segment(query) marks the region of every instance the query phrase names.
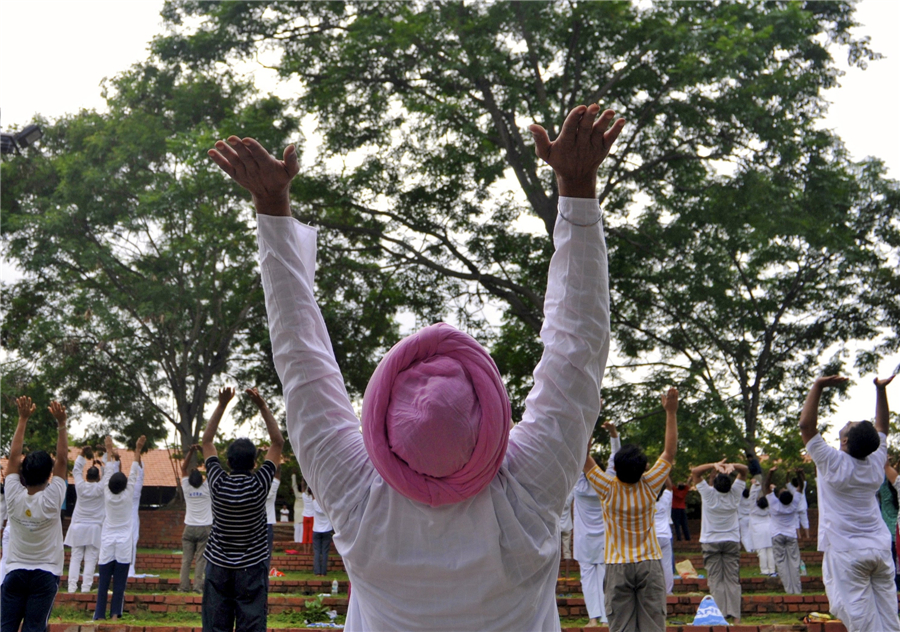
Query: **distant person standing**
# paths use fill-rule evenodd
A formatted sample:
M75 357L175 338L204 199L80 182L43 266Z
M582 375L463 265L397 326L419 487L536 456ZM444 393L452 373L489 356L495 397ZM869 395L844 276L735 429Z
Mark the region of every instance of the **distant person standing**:
M312 553L313 531L315 516L313 508L313 504L315 497L307 482L303 481L303 489L302 496L304 504L302 515L303 529L303 536L302 543L304 552L308 554Z
M666 594L672 594L674 589L674 556L672 544L672 531L669 522L672 501L671 480L667 479L666 483L657 498L656 509L654 521L657 538L662 554L662 561L666 590Z
M304 495L305 489L303 493L298 486L296 474L291 474L292 489L294 496L294 543L303 543L303 518L305 507Z
M801 594L800 565L801 561L797 535L798 513L801 499L786 488L778 492L772 491L766 496L769 506L771 531L773 543L773 554L778 575L787 594ZM777 468L773 466L769 471L764 488L770 489L772 476Z
M99 468L92 465L85 470L88 460L93 458L93 449L85 445L74 463L73 475L77 498L76 504L64 542L71 550L68 578L68 593L76 592L82 561L85 562L81 590L85 594L91 591L95 569L99 558L102 526L105 518L105 506L104 491L108 482L108 475L102 482Z
M803 469L799 468L795 471L795 476L787 483L786 488L799 498L798 521L798 537L809 538L808 502L806 496L808 486Z
M280 485L280 466L276 466L276 472L267 496L266 501L267 545L268 554L267 561L267 572L271 565L271 560L274 544L274 526L277 521L276 508L277 493Z
M759 561L760 573L766 576L772 576L776 574L773 550L769 508L769 504L765 493L761 494L762 486L758 480L754 479L751 487L750 496L751 503L749 527L751 550L757 553Z
M318 501L315 498L312 503L314 515L313 536L313 544L314 560L313 571L316 576L326 576L328 572L328 557L334 531L331 521Z
M691 540L687 519L686 510L686 498L690 490L690 485L685 482L676 485L672 490L672 517L675 539L679 541L683 539L687 542Z
M197 468L192 468L195 453L201 450L200 445L192 445L189 450L182 465L182 475L181 484L186 506L184 521L185 525L182 538L182 563L180 577L179 591L186 592L191 591L190 572L192 561L196 561L193 585L193 591L202 593L205 579L206 560L204 554L212 526L212 515L211 496L208 483Z
M267 559L266 500L275 475L276 463L280 462L284 440L276 420L255 388L244 391L258 407L265 423L271 442L264 463L254 471L257 449L249 439L241 438L229 444L226 455L231 472L227 474L220 463L214 440L219 423L229 402L234 397L235 389L226 387L220 390L217 405L204 432L201 445L206 462L207 477L212 501L213 525L205 552L207 564L202 607L203 632L229 632L236 629L242 632L266 632L268 590Z
M132 509L132 560L128 570L128 577L136 577L136 559L140 528L140 515L139 511L144 480L144 470L142 461L135 453L135 459L139 466L133 490ZM139 450L135 448L136 454Z
M63 571L64 559L63 537L60 511L66 491L68 446L65 407L54 401L49 408L58 425L56 453L61 457L55 460L45 451L37 450L21 458L27 421L36 409L30 397L24 396L16 400L19 416L17 426L11 441L4 489L6 496L10 535L5 577L0 588L0 632L28 632L45 632Z

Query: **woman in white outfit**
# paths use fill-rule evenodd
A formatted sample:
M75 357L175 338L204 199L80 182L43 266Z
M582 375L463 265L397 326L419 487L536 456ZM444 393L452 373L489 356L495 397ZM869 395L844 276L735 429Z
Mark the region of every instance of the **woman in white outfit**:
M301 543L303 535L303 515L305 504L303 494L297 484L296 474L291 474L292 489L294 496L294 543Z
M139 514L140 502L144 480L144 471L142 463L137 454L135 454L135 459L138 464L138 469L133 492L132 517L132 546L131 561L128 573L128 577L136 577L136 551L139 539L140 523L140 518ZM135 453L139 451L136 446Z
M662 552L662 561L666 590L666 594L672 594L674 587L672 533L670 521L672 498L672 480L668 478L657 499L655 514L655 526L657 538Z
M760 494L762 487L758 480L754 480L750 492L751 506L749 520L749 537L751 550L757 553L759 559L760 571L762 575L771 576L775 574L775 568L772 537L771 532L769 505L764 493Z
M85 445L74 463L73 475L77 498L74 510L64 543L71 548L71 552L68 576L68 592L72 593L76 592L82 561L84 562L81 590L84 594L91 591L94 573L99 556L102 526L105 516L104 490L111 475L118 470L118 464L105 468L103 481L98 467L92 465L85 470L88 459L93 459L93 449Z
M141 468L141 451L146 439L143 435L137 441L134 453L134 458L128 478L121 472L117 472L110 476L104 492L106 515L102 530L100 556L100 575L98 585L98 592L94 620L101 620L106 618L107 595L111 578L113 582L113 595L110 607L110 617L115 620L122 615L129 566L133 560L133 516L134 490ZM113 448L107 452L115 452Z

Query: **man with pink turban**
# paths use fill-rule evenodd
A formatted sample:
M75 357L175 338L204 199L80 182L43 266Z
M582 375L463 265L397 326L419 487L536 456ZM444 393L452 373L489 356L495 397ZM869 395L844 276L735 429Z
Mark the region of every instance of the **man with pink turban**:
M555 591L559 567L559 516L575 483L600 409L600 387L609 348L609 299L606 249L596 189L597 170L625 123L595 105L572 109L554 142L539 125L531 125L538 155L555 170L560 195L541 335L544 349L522 421L511 429L510 405L497 368L485 350L469 336L444 323L432 325L403 340L388 352L372 377L364 397L361 424L354 414L313 290L317 231L291 218L289 185L300 169L295 147L287 147L281 161L271 156L253 139L230 136L208 154L228 175L251 192L258 216L260 262L275 364L283 386L290 439L302 471L335 527L335 539L353 586L345 630L559 630Z

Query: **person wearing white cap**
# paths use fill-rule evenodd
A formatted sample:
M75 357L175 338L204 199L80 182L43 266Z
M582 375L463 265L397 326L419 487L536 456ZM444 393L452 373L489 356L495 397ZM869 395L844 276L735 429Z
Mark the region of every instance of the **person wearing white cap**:
M625 123L620 119L610 127L615 113L595 105L573 108L553 143L541 126L531 125L537 152L555 170L559 196L541 335L544 348L522 421L510 430L511 408L498 370L486 351L469 336L445 324L432 325L400 342L381 360L362 402L362 435L313 292L317 232L291 218L289 186L299 169L296 147L286 148L283 161L273 158L254 139L233 137L217 142L208 155L233 179L252 193L257 213L261 270L275 365L283 386L289 435L301 469L335 529L335 541L353 585L345 627L346 631L414 629L524 630L560 628L555 592L560 561L559 518L566 498L576 481L600 407L600 387L609 347L609 294L605 244L596 187L597 170Z

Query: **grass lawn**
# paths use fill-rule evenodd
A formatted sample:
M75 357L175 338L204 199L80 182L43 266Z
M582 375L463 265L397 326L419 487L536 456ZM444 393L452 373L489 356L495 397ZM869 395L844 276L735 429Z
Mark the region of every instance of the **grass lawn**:
M138 608L133 609L121 619L121 623L130 626L202 627L201 613L183 612L157 613ZM54 607L49 623L89 623L92 617L92 612L70 607ZM297 611L278 614L269 614L267 618L267 627L280 628L303 627L307 618L302 611ZM335 622L342 625L345 619L342 614L337 616ZM309 603L315 603L311 598ZM113 623L111 620L103 623Z

